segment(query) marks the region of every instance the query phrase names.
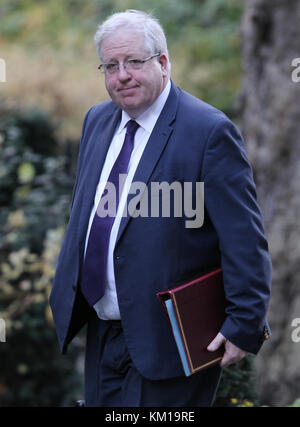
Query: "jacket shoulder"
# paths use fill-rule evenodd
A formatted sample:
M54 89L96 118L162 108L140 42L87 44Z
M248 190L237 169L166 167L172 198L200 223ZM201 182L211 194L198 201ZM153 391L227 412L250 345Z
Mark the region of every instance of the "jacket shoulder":
M208 126L214 126L218 122L231 122L231 120L227 117L225 113L215 107L211 105L191 94L179 88L180 101L179 104L179 110L183 113L185 118L196 125L200 123L204 123Z
M85 120L89 121L92 120L99 118L100 116L113 113L115 110L119 108L113 101L109 100L93 105L86 114Z

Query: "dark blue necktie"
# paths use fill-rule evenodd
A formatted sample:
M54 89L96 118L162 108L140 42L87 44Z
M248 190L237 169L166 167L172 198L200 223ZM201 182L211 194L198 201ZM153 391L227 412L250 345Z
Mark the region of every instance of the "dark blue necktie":
M110 235L115 216L99 216L99 207L107 193L104 191L102 195L96 212L94 216L89 236L87 248L83 267L81 287L82 292L91 307L104 295L105 288L107 260L109 241ZM134 143L134 138L136 131L139 126L136 121L130 120L127 124L127 129L125 138L120 152L111 170L108 180L109 186L114 186L116 199L114 206L114 213L116 213L122 189L119 185L120 183L119 174L126 174ZM105 186L109 193L110 187Z

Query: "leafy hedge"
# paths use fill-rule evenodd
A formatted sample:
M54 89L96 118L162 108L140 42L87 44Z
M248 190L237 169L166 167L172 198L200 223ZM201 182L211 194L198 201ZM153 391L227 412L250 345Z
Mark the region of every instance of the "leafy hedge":
M72 404L78 393L81 379L75 372L74 365L76 354L74 350L66 357L60 357L56 336L48 303L48 298L55 269L55 263L61 242L68 213L72 183L65 158L58 155L58 144L55 137L55 131L48 118L38 110L28 112L2 112L0 119L0 318L5 319L6 331L6 342L0 344L0 406L56 406Z

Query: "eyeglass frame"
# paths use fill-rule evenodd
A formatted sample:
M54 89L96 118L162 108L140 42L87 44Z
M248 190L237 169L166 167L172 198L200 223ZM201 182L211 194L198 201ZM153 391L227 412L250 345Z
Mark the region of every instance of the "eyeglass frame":
M120 70L120 62L112 62L108 63L104 63L100 64L97 68L102 72L112 75ZM133 70L133 71L140 70L143 66L144 63L152 59L161 55L161 52L159 52L155 54L144 59L132 58L134 59L129 59L123 62L123 66L127 71L127 68L126 68L129 62L135 61L139 61L140 63L140 68L134 69ZM106 69L105 71L105 66L107 66L108 65L116 65L117 67L116 69L110 72Z

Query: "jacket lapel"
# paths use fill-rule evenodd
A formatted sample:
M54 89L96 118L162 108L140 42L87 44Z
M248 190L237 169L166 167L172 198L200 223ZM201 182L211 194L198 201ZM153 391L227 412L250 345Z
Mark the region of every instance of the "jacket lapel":
M178 99L178 91L172 82L170 93L165 105L161 113L151 134L144 151L134 176L133 178L133 182L141 182L146 185L147 185L152 174L166 145L173 130L173 124L176 118ZM117 243L131 218L131 215L126 215L121 221L116 242ZM131 198L136 197L137 203L141 198L143 194L142 192L138 195L129 194L127 198L127 206L129 205Z

